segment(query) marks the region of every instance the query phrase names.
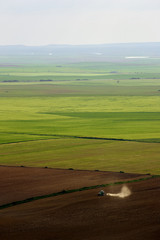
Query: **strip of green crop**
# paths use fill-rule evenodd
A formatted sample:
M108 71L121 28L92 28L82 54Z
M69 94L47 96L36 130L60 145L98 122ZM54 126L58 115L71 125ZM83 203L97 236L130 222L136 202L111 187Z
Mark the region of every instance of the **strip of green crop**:
M125 184L130 183L138 182L148 180L154 178L160 177L160 175L153 175L153 176L137 179L126 181L117 182L106 184L96 185L87 187L83 187L78 189L64 190L60 192L53 193L46 195L38 196L29 198L24 200L18 201L13 202L6 204L0 206L0 210L3 209L11 207L22 204L34 201L51 197L53 197L66 194L73 193L81 191L84 191L98 188L105 187L113 185Z

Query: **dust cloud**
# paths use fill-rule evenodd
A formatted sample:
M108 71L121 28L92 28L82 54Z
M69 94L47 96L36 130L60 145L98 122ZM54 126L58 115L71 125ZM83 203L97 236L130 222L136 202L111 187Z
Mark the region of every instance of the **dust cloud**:
M114 193L108 193L105 195L116 197L123 198L127 197L131 195L131 191L130 190L127 186L123 186L120 193L112 194Z

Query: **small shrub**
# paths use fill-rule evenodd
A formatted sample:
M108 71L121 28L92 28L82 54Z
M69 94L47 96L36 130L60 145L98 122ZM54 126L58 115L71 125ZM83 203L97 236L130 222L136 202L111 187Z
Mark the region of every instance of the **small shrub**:
M59 193L64 194L68 192L65 190L63 190Z

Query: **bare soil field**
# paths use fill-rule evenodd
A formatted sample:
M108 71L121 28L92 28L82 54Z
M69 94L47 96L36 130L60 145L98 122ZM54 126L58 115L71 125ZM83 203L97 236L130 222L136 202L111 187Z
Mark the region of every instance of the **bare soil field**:
M107 195L100 197L96 194L102 189L96 189L67 194L35 201L0 210L0 240L31 240L48 240L52 239L57 240L62 240L66 239L73 240L123 240L158 240L160 235L160 178L153 178L148 180L138 182L128 183L127 186L131 191L131 195L125 198L114 197ZM1 189L5 188L4 180L6 177L6 189L11 190L10 197L18 193L21 185L21 193L25 189L23 197L34 194L33 190L37 193L43 193L68 187L72 189L76 187L90 185L123 179L131 179L138 178L138 175L103 172L62 170L46 169L20 168L12 168L2 167L0 171L10 171L10 177L4 174L3 177L3 184L0 188ZM104 188L105 193L119 193L123 185L113 185ZM30 182L29 186L33 185L34 187L27 191L25 185L27 185L31 175L33 179ZM57 183L61 178L64 182ZM19 186L19 188L16 188L16 181ZM10 183L13 178L13 185ZM15 179L12 177L15 173ZM39 179L36 180L36 174ZM9 194L7 198L7 202L9 199ZM53 179L56 181L52 184ZM23 176L23 180L19 180ZM46 185L46 190L43 184ZM47 180L49 186L47 186ZM56 182L58 186L56 187ZM43 187L41 188L41 183Z
M144 178L144 175L136 174L120 173L89 171L73 170L53 169L21 167L10 167L0 166L0 205L1 205L15 201L23 200L35 196L44 195L57 192L64 190L75 189L83 187L110 183L121 180L128 180L140 178L142 175Z

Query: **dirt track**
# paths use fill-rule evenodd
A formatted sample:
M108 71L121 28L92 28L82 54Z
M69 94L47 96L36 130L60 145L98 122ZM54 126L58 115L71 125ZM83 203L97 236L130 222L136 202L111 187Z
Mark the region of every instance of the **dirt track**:
M51 240L49 239L60 240L66 239L73 240L103 240L107 239L112 240L144 240L158 240L160 235L160 200L160 179L158 178L149 180L127 184L132 192L131 196L123 199L106 196L104 197L98 197L97 194L100 189L90 190L65 195L32 202L5 209L0 211L0 240L18 240L22 239L27 240ZM85 172L79 171L86 174L90 180L97 183L96 174L98 179L104 183L104 181L97 172L90 172L96 175L89 175L89 172ZM108 192L116 193L120 191L122 185L108 186L104 190ZM115 173L107 173L113 175L115 177ZM74 171L69 172L73 173Z

